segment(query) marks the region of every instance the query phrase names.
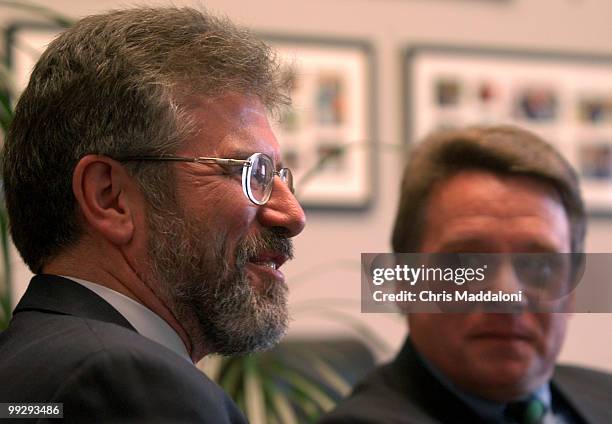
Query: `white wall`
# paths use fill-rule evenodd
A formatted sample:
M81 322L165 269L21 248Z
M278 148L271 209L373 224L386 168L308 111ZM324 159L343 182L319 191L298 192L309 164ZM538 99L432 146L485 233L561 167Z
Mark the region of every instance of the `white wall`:
M612 2L608 0L408 0L263 0L257 1L211 0L204 3L210 10L225 14L234 20L261 32L281 34L355 38L368 40L376 48L379 139L387 143L402 143L400 50L410 44L423 42L527 49L612 54ZM292 334L305 335L333 334L344 332L363 336L363 331L357 331L335 318L325 317L313 307L330 298L353 299L338 306L369 326L395 349L401 342L405 331L402 319L397 316L359 313L359 256L361 252L381 252L389 250L389 236L395 209L401 162L392 152L383 151L379 158L387 164L380 168L379 194L375 207L367 213L349 214L309 213L307 230L296 240L297 259L286 267L295 313ZM612 314L584 314L573 318L564 350L561 355L562 360L612 370ZM586 249L592 252L612 252L612 220L591 220ZM130 4L125 2L100 0L86 4L73 0L57 0L46 3L61 11L76 16ZM23 272L17 276L22 289L27 281L27 273ZM12 17L4 13L0 19L6 23ZM195 4L188 1L177 1L173 4ZM305 304L310 306L310 312L303 311Z

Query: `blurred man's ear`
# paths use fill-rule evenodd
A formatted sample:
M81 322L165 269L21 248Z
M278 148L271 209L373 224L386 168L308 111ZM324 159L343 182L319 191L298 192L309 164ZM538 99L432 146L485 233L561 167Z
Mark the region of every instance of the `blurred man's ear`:
M92 229L114 245L122 245L130 242L134 234L135 224L134 220L136 204L139 193L136 185L123 166L118 162L108 157L100 155L87 155L78 162L73 173L72 187L75 198L85 223Z

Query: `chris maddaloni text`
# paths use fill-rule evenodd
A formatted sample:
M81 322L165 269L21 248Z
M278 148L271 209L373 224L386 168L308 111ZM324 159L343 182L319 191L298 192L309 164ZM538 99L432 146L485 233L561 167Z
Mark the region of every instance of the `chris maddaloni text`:
M436 292L425 290L417 293L405 290L393 293L386 293L379 290L373 292L373 300L376 302L466 302L522 302L522 290L515 293L508 293L500 291L486 291L482 290L477 292L461 291L458 290L449 292L445 291L440 292Z

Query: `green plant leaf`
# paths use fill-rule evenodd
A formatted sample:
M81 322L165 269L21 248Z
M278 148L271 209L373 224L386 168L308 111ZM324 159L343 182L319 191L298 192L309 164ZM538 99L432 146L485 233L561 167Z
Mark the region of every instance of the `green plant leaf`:
M286 396L270 381L267 380L263 382L266 397L270 399L272 406L273 413L278 417L279 422L285 424L299 424L294 410Z
M10 103L8 92L0 90L0 125L5 137L8 132L10 124L12 120L13 116L13 112Z
M266 424L285 424L283 423L281 421L280 422L274 412L270 410L268 412Z
M263 395L264 391L257 366L256 359L252 356L247 356L244 361L244 385L245 411L250 424L266 424L267 409L265 404L265 400Z
M308 422L315 422L320 416L322 411L320 407L309 397L293 387L290 391L292 400L295 404L301 410L303 415L306 417Z
M225 369L222 373L220 378L218 381L219 385L233 398L239 390L241 379L243 373L244 365L244 357L239 357L231 360L228 360L224 363L226 364Z
M232 398L240 410L244 412L245 410L245 404L244 397L242 392L240 392L236 394L236 396Z
M64 15L49 8L32 3L23 1L18 1L0 0L0 6L31 12L35 15L41 17L48 19L51 22L63 27L68 27L73 25L74 21Z
M331 409L335 406L335 402L321 389L316 386L317 385L295 371L287 368L277 368L277 375L281 377L291 384L292 387L300 392L319 406L323 411L327 411Z
M324 382L328 384L331 388L344 397L350 393L352 387L351 386L342 375L337 372L326 362L316 355L305 352L311 365Z

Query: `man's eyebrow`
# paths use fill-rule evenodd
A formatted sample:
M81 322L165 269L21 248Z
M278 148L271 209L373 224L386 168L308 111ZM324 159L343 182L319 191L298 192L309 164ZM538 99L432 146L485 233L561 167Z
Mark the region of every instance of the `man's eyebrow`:
M481 238L475 236L473 237L468 237L464 238L452 239L448 240L441 245L443 250L448 250L466 248L485 248L489 246L489 243Z
M530 252L535 251L533 252L552 253L556 253L560 252L553 242L543 241L535 240L537 241L532 241L526 244L526 249Z

